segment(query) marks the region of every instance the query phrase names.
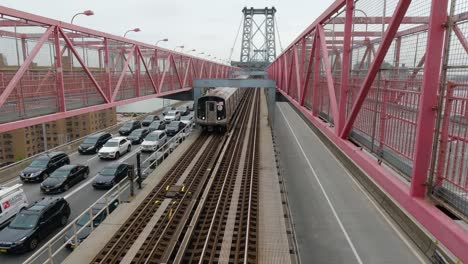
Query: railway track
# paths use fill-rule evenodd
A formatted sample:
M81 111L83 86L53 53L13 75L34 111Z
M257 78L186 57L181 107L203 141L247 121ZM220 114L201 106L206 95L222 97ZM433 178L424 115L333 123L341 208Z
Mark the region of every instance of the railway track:
M233 249L224 257L237 262L256 263L256 241L258 197L257 157L258 153L257 139L258 135L257 131L259 114L259 92L252 90L247 92L235 117L236 121L227 135L213 134L202 134L189 149L136 209L131 216L93 260L93 263L201 263L218 262L221 248L226 252L226 245ZM240 230L234 235L224 236L226 228L230 230ZM224 220L229 214L232 225L227 228Z

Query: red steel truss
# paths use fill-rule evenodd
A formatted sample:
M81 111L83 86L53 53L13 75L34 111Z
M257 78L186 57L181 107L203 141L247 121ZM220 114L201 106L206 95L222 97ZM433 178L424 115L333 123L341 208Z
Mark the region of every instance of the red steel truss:
M276 80L278 90L335 144L357 164L402 207L457 256L464 262L468 262L468 231L435 206L443 205L464 222L468 217L468 0L412 0L389 0L385 1L365 0L337 0L318 18L267 68L270 78Z
M132 102L190 90L193 78L226 78L229 71L236 68L183 54L109 34L0 6L0 90L0 132L6 131L103 109Z

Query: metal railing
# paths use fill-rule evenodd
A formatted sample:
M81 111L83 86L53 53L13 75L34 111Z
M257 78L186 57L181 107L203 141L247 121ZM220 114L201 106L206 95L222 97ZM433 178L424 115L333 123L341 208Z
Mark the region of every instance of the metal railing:
M24 263L28 264L31 263L61 263L67 257L69 252L64 252L69 244L73 248L77 247L82 242L79 237L87 228L91 229L90 233L94 231L96 227L95 222L98 217L105 212L107 218L111 212L109 207L113 202L117 201L119 205L126 199L121 198L125 195L130 196L135 185L140 179L143 181L160 165L191 132L194 126L194 122L176 134L141 163L142 170L140 174L136 166L134 170L135 177L132 182L128 176L114 186L88 208L79 215L70 223L41 247L30 257ZM85 223L77 224L78 220L88 215L88 219ZM94 210L97 204L105 205L98 211Z
M32 160L41 155L48 152L57 151L62 151L68 154L75 152L84 139L90 135L102 132L116 133L122 124L128 121L127 120L98 131L96 131L90 134L80 138L50 149L32 156L0 168L0 183L4 183L18 176L20 171L27 167ZM145 117L150 114L155 114L163 110L166 106L162 106L162 107L150 113L140 114L133 119L137 120L141 120ZM186 102L177 102L171 105L174 107L177 107L182 105Z

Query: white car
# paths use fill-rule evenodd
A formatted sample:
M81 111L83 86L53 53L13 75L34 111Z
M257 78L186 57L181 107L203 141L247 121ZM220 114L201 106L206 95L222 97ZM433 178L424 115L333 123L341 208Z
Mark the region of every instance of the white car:
M185 124L186 124L186 127L190 127L193 123L194 117L191 113L190 115L184 116L181 117L180 121Z
M9 187L0 187L0 228L7 225L14 216L22 209L28 207L28 201L26 196L22 188L21 189L22 184L16 184Z
M106 142L103 147L99 150L98 155L99 158L104 159L108 158L117 159L122 155L126 153L131 151L131 143L127 138L123 137L114 137Z
M170 123L172 121L179 121L181 117L181 115L180 111L176 110L170 110L164 117L164 119L166 123Z
M156 130L147 135L141 145L141 150L144 151L155 151L164 145L167 141L167 136L164 130Z

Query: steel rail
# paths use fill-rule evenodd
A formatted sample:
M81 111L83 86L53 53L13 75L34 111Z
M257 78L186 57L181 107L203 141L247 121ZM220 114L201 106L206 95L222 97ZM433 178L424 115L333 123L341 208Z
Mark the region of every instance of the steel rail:
M98 254L92 262L95 263L112 262L120 256L125 253L127 245L134 242L134 240L143 229L146 223L143 219L147 220L152 216L159 206L159 205L154 202L161 197L161 194L166 186L172 184L176 176L181 174L178 173L182 168L185 169L190 161L195 157L199 149L208 138L202 134L194 143L183 155L180 160L166 175L154 189L145 199L143 203L139 206L137 208L131 216L108 243L104 249Z

